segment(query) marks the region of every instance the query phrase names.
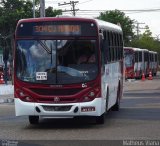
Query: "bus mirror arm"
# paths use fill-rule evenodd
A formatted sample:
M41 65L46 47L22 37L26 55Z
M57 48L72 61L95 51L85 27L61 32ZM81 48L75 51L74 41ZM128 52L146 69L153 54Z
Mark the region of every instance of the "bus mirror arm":
M101 51L103 47L103 34L101 33L99 37L100 45Z

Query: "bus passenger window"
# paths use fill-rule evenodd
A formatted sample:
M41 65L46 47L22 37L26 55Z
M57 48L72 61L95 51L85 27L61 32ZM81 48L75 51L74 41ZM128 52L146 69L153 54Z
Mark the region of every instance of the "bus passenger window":
M123 44L122 35L121 34L119 35L120 43L119 41L120 45L119 43L120 47L120 59L124 58L123 57Z

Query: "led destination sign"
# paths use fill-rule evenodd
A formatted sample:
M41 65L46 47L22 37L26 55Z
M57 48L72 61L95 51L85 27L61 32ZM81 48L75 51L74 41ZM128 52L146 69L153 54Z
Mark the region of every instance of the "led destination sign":
M36 33L54 33L58 34L56 33L60 34L58 33L62 34L60 33L65 34L81 34L81 27L78 25L37 25L33 27L33 32Z

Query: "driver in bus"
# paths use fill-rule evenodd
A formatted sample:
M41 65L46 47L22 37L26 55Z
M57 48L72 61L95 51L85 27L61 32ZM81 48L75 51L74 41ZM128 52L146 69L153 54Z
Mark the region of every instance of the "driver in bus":
M95 54L91 54L93 55L88 56L84 54L85 55L80 56L78 60L77 64L82 64L91 63L95 63L96 59L95 56Z

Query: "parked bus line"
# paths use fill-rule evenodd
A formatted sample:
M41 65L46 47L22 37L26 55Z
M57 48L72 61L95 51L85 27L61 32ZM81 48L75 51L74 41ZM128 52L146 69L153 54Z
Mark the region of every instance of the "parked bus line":
M158 53L153 51L149 51L148 49L144 49L129 47L124 47L125 65L125 78L128 79L133 79L142 78L142 74L143 74L147 77L149 76L149 72L150 73L155 76L156 76L158 68Z

